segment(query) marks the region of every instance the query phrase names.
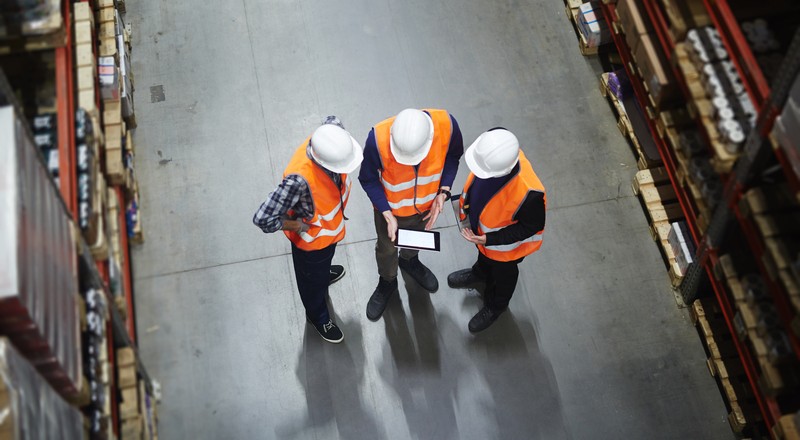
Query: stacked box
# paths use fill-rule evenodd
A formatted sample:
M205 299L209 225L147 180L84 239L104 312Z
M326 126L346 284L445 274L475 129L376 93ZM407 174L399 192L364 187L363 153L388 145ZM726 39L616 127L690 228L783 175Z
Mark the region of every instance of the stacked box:
M52 183L22 122L11 107L0 108L0 206L8 208L0 210L0 254L4 258L3 270L0 274L0 330L9 337L19 350L27 356L57 391L68 397L76 395L80 390L82 379L79 321L76 243L71 222L62 202L58 190Z
M140 439L143 431L143 422L142 413L140 406L139 384L137 379L135 353L133 349L128 347L117 350L116 358L118 369L118 384L120 397L119 412L119 417L122 422L121 436L121 440L134 439Z
M674 253L680 271L679 275L682 276L685 274L688 267L694 260L695 247L688 232L687 224L683 221L680 221L671 223L668 238L668 242Z
M578 28L583 35L587 42L588 47L596 47L611 42L611 36L609 28L603 17L599 2L588 2L582 4L579 9L579 13Z
M3 416L0 420L0 436L4 439L50 439L83 440L83 418L81 413L65 401L12 345L7 338L3 337L0 340L0 412Z
M78 107L96 116L98 112L96 101L97 73L94 49L94 16L90 10L88 2L79 2L74 4L75 38L75 62L77 74L77 87Z

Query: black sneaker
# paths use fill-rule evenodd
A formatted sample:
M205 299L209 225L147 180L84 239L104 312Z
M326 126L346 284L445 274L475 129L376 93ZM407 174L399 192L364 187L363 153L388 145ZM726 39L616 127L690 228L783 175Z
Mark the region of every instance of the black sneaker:
M414 256L413 258L407 260L399 257L399 268L407 273L422 287L426 290L432 293L436 292L439 286L438 281L433 273L425 266L420 262L418 256Z
M471 268L460 270L449 274L447 278L448 286L452 288L474 288L484 283L484 281L474 274Z
M329 285L332 285L343 277L345 273L345 268L340 265L330 265L330 276Z
M343 341L343 334L337 325L333 321L329 319L327 323L320 325L315 324L307 318L307 320L318 332L323 339L328 342L332 343L337 344Z
M504 312L495 312L484 306L470 321L468 325L469 331L473 333L481 332L486 329L493 324L493 322Z
M366 312L368 319L374 321L380 318L393 294L398 293L398 285L397 278L395 278L391 281L386 281L380 277L378 285L369 300Z

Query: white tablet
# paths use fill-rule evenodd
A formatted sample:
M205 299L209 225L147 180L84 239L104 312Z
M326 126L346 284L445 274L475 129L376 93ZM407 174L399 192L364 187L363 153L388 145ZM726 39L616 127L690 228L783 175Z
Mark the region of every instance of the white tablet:
M439 232L435 231L424 231L404 229L398 228L394 245L401 248L407 248L411 249L424 250L440 251L440 239Z

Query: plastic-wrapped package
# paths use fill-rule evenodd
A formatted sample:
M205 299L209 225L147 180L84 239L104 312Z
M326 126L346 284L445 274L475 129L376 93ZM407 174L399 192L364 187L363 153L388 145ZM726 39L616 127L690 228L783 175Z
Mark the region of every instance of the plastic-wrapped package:
M40 159L28 132L11 107L2 107L0 111L0 329L62 395L71 396L80 391L82 372L78 305L77 254L71 224L58 192Z
M58 395L45 380L17 350L9 342L7 338L3 337L0 340L0 416L0 434L4 438L15 439L49 439L78 440L83 438L83 417L79 410L69 404Z

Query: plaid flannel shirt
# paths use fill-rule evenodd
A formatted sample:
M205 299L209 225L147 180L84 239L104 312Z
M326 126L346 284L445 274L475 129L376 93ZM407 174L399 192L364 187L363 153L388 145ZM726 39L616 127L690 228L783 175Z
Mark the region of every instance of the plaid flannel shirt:
M285 220L290 219L287 215L289 210L294 210L294 219L300 218L310 220L314 214L314 204L310 189L306 181L298 175L289 175L280 183L276 189L269 194L267 199L259 208L253 218L253 223L266 233L272 233L281 229ZM341 184L341 175L322 168L334 181L337 186ZM306 153L310 159L310 151Z

